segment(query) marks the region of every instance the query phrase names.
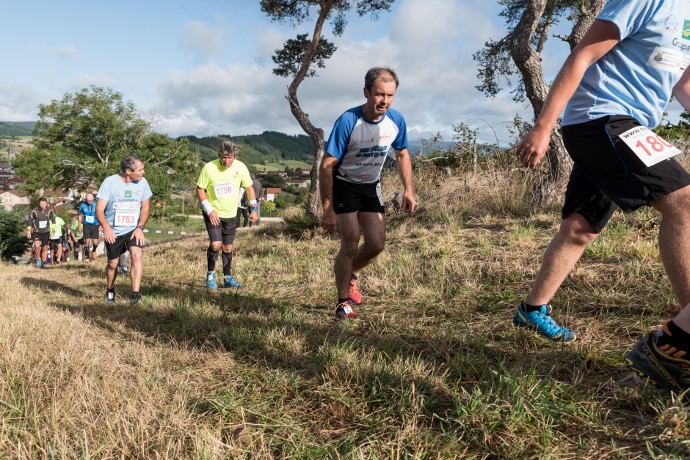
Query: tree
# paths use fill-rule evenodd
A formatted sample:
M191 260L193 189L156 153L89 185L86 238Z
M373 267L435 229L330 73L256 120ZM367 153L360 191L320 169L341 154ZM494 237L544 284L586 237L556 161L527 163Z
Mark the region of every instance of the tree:
M30 245L31 241L25 237L25 232L27 216L20 211L7 211L4 207L0 206L0 257L5 260L9 260L14 256L20 256L26 252Z
M34 147L19 154L12 164L17 174L27 180L31 191L50 186L64 190L75 189L82 191L100 183L108 175L119 172L119 162L124 156L134 153L141 157L146 167L146 175L155 197L168 197L172 191L189 186L199 163L198 155L189 151L186 140L173 140L164 135L152 132L148 123L137 115L135 106L130 102L124 102L122 94L108 88L92 87L70 94L65 94L61 100L54 100L49 104L39 106L39 119L34 129Z
M507 34L497 41L491 40L485 43L485 47L473 55L479 66L478 76L482 83L476 87L490 97L497 95L504 87L503 83L507 83L516 101L522 101L526 97L532 106L536 120L545 102L549 87L544 80L541 62L541 55L552 28L565 18L573 24L569 35L557 37L567 42L571 51L589 28L597 14L604 6L605 0L501 0L498 2L506 7L499 15L506 19L507 26ZM535 191L537 202L546 203L552 201L568 176L573 165L565 149L558 124L552 132L550 147L546 154L548 170ZM519 75L517 86L511 77Z
M360 17L369 14L375 21L380 11L388 11L395 0L261 0L261 9L273 20L296 27L310 18L311 9L316 9L316 19L310 40L307 34L298 34L296 38L287 40L281 49L275 51L273 60L277 66L273 71L276 75L284 77L292 76L293 80L288 87L287 99L292 113L306 134L310 136L314 143L314 162L311 169L311 185L306 213L315 218L318 214L319 194L319 173L318 168L324 153L325 142L323 129L317 127L312 124L307 113L301 108L297 95L298 88L305 78L316 76L316 71L312 66L324 69L326 60L330 58L336 50L335 46L322 36L325 21L330 20L334 36L341 36L347 23L347 14L354 8Z

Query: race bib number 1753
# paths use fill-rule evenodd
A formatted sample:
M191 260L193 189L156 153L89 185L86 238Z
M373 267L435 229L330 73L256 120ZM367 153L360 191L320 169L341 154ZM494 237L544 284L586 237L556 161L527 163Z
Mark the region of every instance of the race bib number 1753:
M645 127L638 126L627 131L619 135L620 138L647 167L651 166L681 153L681 151L670 143L662 138L657 134Z

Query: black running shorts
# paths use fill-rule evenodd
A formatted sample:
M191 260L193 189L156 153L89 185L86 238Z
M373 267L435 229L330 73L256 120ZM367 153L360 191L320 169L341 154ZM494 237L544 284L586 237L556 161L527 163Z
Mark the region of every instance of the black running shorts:
M86 239L99 239L99 225L95 225L85 224L83 226L83 237Z
M229 218L220 218L220 225L212 225L206 212L202 212L208 235L211 242L222 241L222 244L227 245L233 244L234 240L238 221L237 216Z
M385 210L381 193L380 182L360 184L351 183L334 177L333 182L333 208L336 214L342 214L356 212L361 212L384 213Z
M607 116L586 123L564 126L562 129L565 146L574 164L565 195L565 201L562 211L563 218L574 212L583 216L596 232L601 231L617 208L621 208L625 212L631 212L690 184L690 174L673 158L662 161L648 168L618 136L641 123L629 116Z
M112 244L109 244L106 240L105 244L107 259L111 260L119 258L124 252L128 250L132 247L138 247L143 249L145 244L138 244L136 239L131 238L136 229L124 234L116 237L116 241Z

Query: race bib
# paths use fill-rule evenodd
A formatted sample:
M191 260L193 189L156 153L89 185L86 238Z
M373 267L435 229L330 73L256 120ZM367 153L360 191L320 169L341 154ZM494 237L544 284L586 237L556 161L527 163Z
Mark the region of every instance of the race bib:
M140 212L140 202L116 202L113 206L115 210L114 223L114 227L129 227L136 226L138 223Z
M47 228L47 225L48 221L39 221L38 223L38 227L41 229Z
M93 224L95 221L95 217L93 216L84 216L84 218L85 222L89 224Z
M226 183L216 184L214 186L214 192L217 198L222 198L227 197L232 195L233 191L233 184L230 182Z
M670 143L662 138L657 134L645 127L639 126L631 129L619 135L620 138L647 167L651 166L681 153L681 151Z

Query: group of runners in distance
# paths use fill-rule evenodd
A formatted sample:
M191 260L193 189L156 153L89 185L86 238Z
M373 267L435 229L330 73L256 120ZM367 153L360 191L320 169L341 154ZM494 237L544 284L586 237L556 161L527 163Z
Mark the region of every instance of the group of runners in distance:
M516 146L515 153L522 164L533 169L546 154L553 129L561 116L563 138L574 165L565 194L561 226L547 247L533 286L517 307L511 322L556 342L573 343L578 336L575 330L558 325L550 301L587 247L599 235L616 208L628 212L650 205L662 215L658 243L663 264L681 308L679 314L639 341L624 357L628 366L659 387L681 392L690 386L690 175L672 157L680 151L650 130L659 124L672 95L688 110L690 104L690 0L609 0L579 44L573 49L553 83L539 117L532 128ZM411 212L416 208L405 119L391 107L399 82L394 70L376 66L365 73L363 94L366 102L343 113L334 124L319 168L323 228L330 232L339 231L340 247L334 262L336 296L334 316L345 321L359 317L357 309L364 301L357 284L361 271L385 249L384 202L380 184L381 171L390 150L394 150L397 170L403 187L401 210ZM150 192L141 159L131 155L122 161L121 173L106 178L98 192L95 211L80 210L79 227L87 238L88 225L101 224L108 259L106 303L115 302L114 283L119 256L128 249L132 259L132 303L138 303L142 270L143 230L149 214ZM232 272L233 247L239 191L242 186L249 199L250 221L258 220L258 203L248 168L237 158L239 147L230 141L220 144L218 158L204 165L195 186L209 238L205 284L209 290L217 290L216 263L220 252L224 287L236 288L242 285ZM45 227L38 226L35 238L45 241Z

